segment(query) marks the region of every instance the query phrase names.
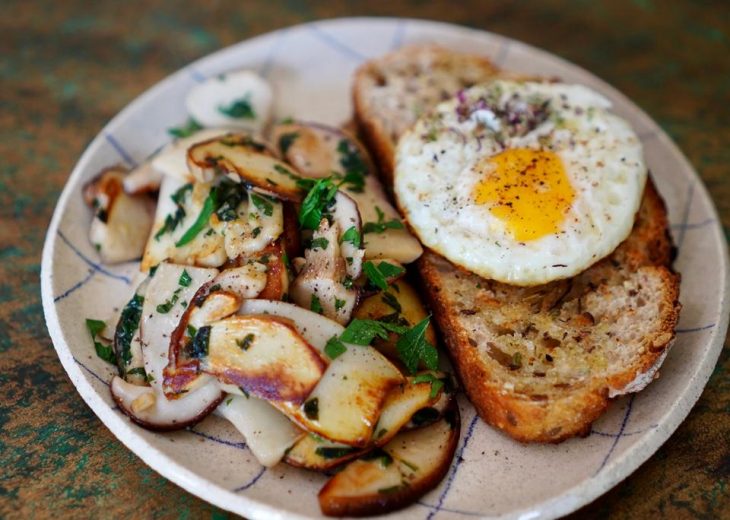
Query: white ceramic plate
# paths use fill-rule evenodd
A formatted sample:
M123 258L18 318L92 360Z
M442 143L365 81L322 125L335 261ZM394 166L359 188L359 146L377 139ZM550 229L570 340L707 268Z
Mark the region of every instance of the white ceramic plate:
M680 252L675 265L682 274L681 299L683 306L676 342L663 366L660 378L637 396L618 399L585 439L574 439L555 446L527 446L518 444L479 421L469 403L461 401L463 428L455 462L441 485L417 503L397 514L399 518L458 518L476 516L511 518L552 518L572 511L598 497L628 475L657 450L683 420L700 395L720 352L728 322L728 253L713 205L698 177L679 150L647 115L609 86L587 72L552 55L501 36L440 23L397 19L341 19L302 25L267 34L214 53L167 78L130 104L103 129L81 157L63 192L48 231L42 261L42 295L47 324L60 359L82 397L119 440L162 475L201 498L220 507L251 518L319 517L316 495L325 480L324 476L284 466L263 470L231 427L212 416L189 431L157 435L133 425L113 404L107 386L113 368L96 357L84 326L83 317L106 317L127 293L136 265L103 267L87 238L91 214L81 200L81 185L104 166L120 162L133 166L169 140L166 129L187 119L183 102L186 92L203 78L237 68L255 68L273 83L277 92L276 114L338 125L351 116L350 83L353 70L362 62L405 44L429 42L486 55L506 69L532 74L543 74L589 85L614 100L616 111L631 121L644 143L648 163L668 207L674 238Z

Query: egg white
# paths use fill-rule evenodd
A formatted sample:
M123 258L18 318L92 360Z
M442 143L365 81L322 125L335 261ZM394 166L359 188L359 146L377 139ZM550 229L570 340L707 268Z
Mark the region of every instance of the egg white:
M476 86L437 106L400 138L396 151L394 189L398 202L410 225L424 244L458 265L483 277L515 285L535 285L576 275L613 251L630 233L640 204L647 173L640 140L627 122L608 111L612 105L606 98L584 86L555 83L496 81L486 85ZM481 159L515 148L553 151L561 160L575 196L559 231L531 241L518 242L501 219L492 214L488 205L477 204L474 197L475 186L484 178L474 167ZM538 114L532 120L534 127L524 125L520 128L504 115L504 110Z

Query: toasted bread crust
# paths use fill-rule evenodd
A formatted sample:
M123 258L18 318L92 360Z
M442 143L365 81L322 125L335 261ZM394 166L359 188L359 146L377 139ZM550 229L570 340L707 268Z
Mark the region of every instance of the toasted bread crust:
M610 402L609 392L621 390L638 377L652 369L672 342L680 308L678 300L680 276L670 270L671 248L664 204L653 186L649 182L634 229L629 237L612 255L593 266L573 280L566 298L591 292L597 295L621 285L640 274L657 280L662 289L658 306L661 311L653 336L645 339L646 351L631 365L607 378L595 378L546 399L542 396L506 390L469 335L469 329L459 309L458 299L465 295L461 292L457 295L449 282L449 273L458 272L477 279L476 275L465 272L431 251L426 251L417 263L422 282L422 288L467 395L483 420L522 442L556 442L588 433L592 422L604 412ZM517 291L521 290L500 284L502 291ZM475 293L484 292L473 285Z

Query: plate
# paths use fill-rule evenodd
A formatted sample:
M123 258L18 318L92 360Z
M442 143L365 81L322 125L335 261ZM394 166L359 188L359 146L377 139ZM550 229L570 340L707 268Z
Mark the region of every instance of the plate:
M105 318L129 292L136 265L102 266L87 238L91 214L81 200L81 186L104 166L121 162L133 167L169 140L166 129L185 121L184 97L191 87L205 78L236 68L254 68L271 81L277 92L276 115L339 125L351 117L350 83L353 71L364 61L406 44L434 42L450 48L484 54L509 71L560 77L569 82L582 82L612 99L616 112L631 121L643 143L648 163L667 206L678 255L675 266L682 274L681 299L683 306L676 341L662 368L661 377L638 395L618 399L594 426L589 436L555 445L521 445L481 422L467 401L460 401L463 429L454 464L438 487L409 508L396 513L399 518L438 519L473 517L551 518L571 512L602 494L627 476L660 447L683 420L702 392L722 347L728 321L728 260L725 242L712 201L689 163L658 125L619 92L586 71L548 53L498 35L440 23L403 19L348 18L305 24L273 32L221 50L182 69L146 92L117 115L90 144L75 168L59 200L46 239L42 262L42 297L48 329L60 359L82 397L115 436L158 473L206 501L249 518L306 518L320 516L316 495L325 480L324 476L282 465L268 470L259 465L233 427L212 416L191 430L159 435L134 426L113 404L106 384L113 375L112 367L96 357L83 323L86 317Z

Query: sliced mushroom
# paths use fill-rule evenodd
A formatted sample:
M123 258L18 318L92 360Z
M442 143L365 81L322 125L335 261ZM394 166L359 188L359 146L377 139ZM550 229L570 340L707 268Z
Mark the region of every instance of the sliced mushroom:
M136 195L155 192L159 190L162 178L162 174L151 166L151 162L147 161L129 172L123 180L123 185L125 192L131 195Z
M291 167L268 154L265 149L253 141L247 135L230 134L199 143L189 148L187 161L190 170L197 180L208 183L220 174L234 174L240 177L242 181L257 191L285 200L300 201L305 193L301 183L301 178Z
M305 436L298 440L287 453L285 460L288 464L313 470L322 471L330 469L359 456L375 447L382 446L391 440L409 421L418 411L434 404L440 399L441 390L433 394L430 383L414 383L412 377L392 389L384 401L379 419L368 447L362 449L330 441L313 434Z
M244 301L238 311L242 315L259 315L266 314L283 318L290 320L298 331L305 339L311 345L323 354L327 342L332 338L340 335L345 330L340 324L323 316L293 304L284 302L264 299L257 299Z
M154 171L167 176L171 176L185 183L194 182L195 179L189 170L187 163L187 149L198 143L224 135L230 131L222 128L202 129L189 136L175 140L166 146L155 156L151 159L150 164Z
M117 321L113 336L113 345L120 374L127 382L140 385L146 385L146 376L142 352L140 324L145 293L150 279L145 279L136 289L132 297L123 308Z
M311 247L305 251L306 263L292 284L291 291L291 296L294 302L303 307L322 313L326 316L343 324L348 322L357 301L358 295L357 289L345 285L348 279L346 261L340 253L339 234L339 226L336 222L330 225L326 219L322 219L319 227L314 233Z
M140 325L142 337L142 351L145 362L145 370L152 386L162 394L164 377L163 373L169 359L172 333L176 330L181 319L199 288L219 274L217 269L186 266L164 263L159 265L148 287L143 307L142 321ZM199 377L196 385L187 389L197 388L213 380L210 376Z
M99 253L104 263L117 263L136 259L142 256L146 240L153 222L154 204L146 195L133 196L124 192L123 183L126 173L124 169L114 166L103 171L93 180L84 187L84 199L96 211L90 229L90 240Z
M400 433L380 450L369 453L362 458L352 462L328 481L318 495L321 511L327 516L364 516L387 513L407 506L438 485L447 472L456 450L460 431L458 408L454 405L442 420L430 426L409 432Z
M384 400L393 387L405 380L397 368L373 348L346 344L347 350L331 362L320 381L301 406L281 402L274 405L308 431L335 442L357 447L364 447L368 445L374 428L379 418Z
M409 378L391 391L387 397L377 424L374 429L373 442L377 447L385 444L404 428L418 411L432 406L440 400L442 393L442 389L437 388L435 392L430 382L419 382L414 376Z
M397 211L389 201L387 196L376 176L373 164L365 149L349 134L336 128L314 123L295 122L276 126L272 133L272 141L284 158L288 162L304 176L312 178L329 177L333 171L343 174L361 173L364 184L361 190L356 188L357 184L345 183L342 190L355 201L359 209L363 222L373 224L366 227L368 231L364 236L366 259L383 258L393 258L402 263L409 263L417 259L422 253L422 248L416 237L410 233L403 224Z
M167 400L163 394L155 388L150 386L140 386L129 383L115 375L110 384L110 389L113 399L124 413L134 422L147 429L155 431L169 431L181 429L199 422L213 411L225 396L215 384L206 385L177 400Z
M228 259L222 234L212 228L209 221L192 240L182 245L176 245L197 220L203 208L211 188L210 184L202 183L190 184L173 177L165 176L161 184L154 224L145 247L140 269L146 271L166 260L174 263L212 267L219 267Z
M168 362L164 369L163 390L166 396L171 399L176 399L198 386L201 381L206 381L211 378L201 372L201 356L207 349L210 327L205 326L234 314L240 306L241 298L234 293L223 290L217 282L218 276L204 284L197 290L186 309L182 314L176 327L169 336ZM225 391L229 393L230 389L221 387Z
M291 466L317 471L326 471L336 467L363 454L369 448L359 448L340 443L330 441L310 432L296 441L284 457L284 461Z
M232 260L226 263L225 269L250 265L261 266L266 274L266 284L257 297L261 299L274 300L279 300L284 299L288 292L289 286L289 276L287 266L285 260L285 247L282 237L257 253L249 256L239 257Z
M340 252L345 261L347 275L353 280L358 278L362 272L362 261L366 250L360 248L362 234L360 214L358 208L353 199L341 191L338 191L335 197L335 203L332 213L333 221L338 225L338 241L340 245Z
M429 315L417 293L410 283L403 279L391 282L391 289L387 293L379 292L362 299L353 313L353 317L359 319L386 320L410 327L414 326ZM387 340L377 338L372 345L391 359L399 359L396 349L398 335L391 333ZM434 327L429 323L425 337L432 344L437 344Z
M267 284L267 266L261 263L255 262L238 267L234 267L223 270L216 278L212 284L219 285L222 290L236 295L242 300L244 299L255 298L263 291Z
M225 250L229 258L236 258L240 256L248 256L259 252L272 242L279 238L283 231L283 208L281 202L249 190L247 203L242 202L241 206L238 211L240 217L224 223L223 230Z
M218 127L223 126L240 128L259 133L269 122L271 115L273 100L273 91L267 81L253 71L247 70L239 70L225 73L210 78L192 88L186 97L186 107L191 117L200 124L210 127Z
M271 401L285 402L295 406L301 403L313 390L324 374L326 364L316 349L309 345L290 324L268 316L239 316L227 317L208 326L206 351L192 353L200 355L200 366L203 371L213 375L224 383L233 384L240 387L249 394ZM201 334L204 329L199 329L197 335Z
M301 438L306 434L281 413L264 400L251 396L229 396L217 407L215 414L220 416L231 422L236 429L242 434L248 447L260 463L268 468L277 464L288 450Z

